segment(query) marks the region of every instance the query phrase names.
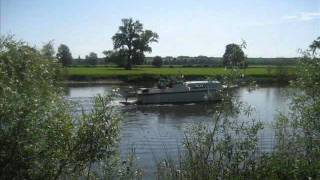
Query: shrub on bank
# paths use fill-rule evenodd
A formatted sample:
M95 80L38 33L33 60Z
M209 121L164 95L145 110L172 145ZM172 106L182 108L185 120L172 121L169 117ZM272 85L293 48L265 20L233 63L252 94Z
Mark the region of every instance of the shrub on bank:
M115 179L127 176L129 172L135 172L134 167L127 171L127 164L120 163L118 148L119 125L121 118L117 112L110 106L111 96L104 97L100 96L95 99L94 107L90 113L81 113L78 115L74 115L72 105L64 99L59 83L60 82L59 75L61 71L60 65L40 54L38 50L29 46L25 43L20 41L16 41L11 37L0 37L0 44L0 164L0 179L69 179L86 178L90 179L97 177L108 179Z
M320 39L317 43L316 50L309 50L305 52L300 60L297 72L297 79L291 82L291 87L301 90L294 94L291 94L292 100L290 107L290 112L288 115L280 114L274 126L276 142L273 152L264 154L258 153L257 139L258 131L263 127L259 123L250 117L250 111L246 109L244 104L238 101L232 96L224 95L222 103L215 107L216 113L213 119L213 126L209 126L201 124L195 126L189 131L187 131L184 141L184 152L176 163L173 159L165 159L158 164L158 168L157 175L159 179L320 179L320 90L320 58L318 54L314 53L320 50L319 43ZM227 82L234 83L239 76L236 71L232 74L224 76L223 80L232 80ZM237 116L240 112L248 116L247 120L238 119Z

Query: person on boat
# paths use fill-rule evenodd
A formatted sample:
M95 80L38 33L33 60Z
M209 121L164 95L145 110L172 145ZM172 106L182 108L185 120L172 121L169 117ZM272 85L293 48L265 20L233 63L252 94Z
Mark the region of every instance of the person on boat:
M161 77L158 82L157 85L159 89L164 89L166 86L166 80L165 79Z

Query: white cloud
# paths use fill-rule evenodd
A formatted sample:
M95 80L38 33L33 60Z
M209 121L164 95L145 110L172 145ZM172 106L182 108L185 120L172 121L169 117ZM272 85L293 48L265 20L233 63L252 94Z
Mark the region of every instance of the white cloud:
M300 12L300 13L293 15L285 15L280 18L281 19L277 19L266 21L260 21L252 23L248 23L247 25L252 26L269 26L278 25L286 23L290 23L307 21L314 20L320 20L320 12Z
M320 19L320 12L301 12L301 13L294 15L287 15L282 17L283 20L298 21L307 21L316 19Z
M287 20L291 20L299 18L297 17L299 16L291 15L285 15L287 16L283 16L282 19Z

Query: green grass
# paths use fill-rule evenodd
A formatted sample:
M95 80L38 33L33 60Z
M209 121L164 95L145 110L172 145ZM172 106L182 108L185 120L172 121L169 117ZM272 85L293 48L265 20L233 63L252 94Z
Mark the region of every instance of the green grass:
M156 78L160 76L174 76L182 74L186 77L198 77L215 76L222 75L226 74L228 70L224 68L220 67L208 67L194 68L190 67L171 68L165 67L161 68L143 67L137 67L130 70L126 70L122 68L110 67L70 67L66 69L68 70L68 75L70 79L78 79L87 78L91 79L116 78L137 78L141 77L148 78ZM240 70L247 76L254 77L276 77L280 75L278 67L248 67L250 68ZM288 73L283 74L287 76L293 75L294 71L294 67L289 66L285 68Z

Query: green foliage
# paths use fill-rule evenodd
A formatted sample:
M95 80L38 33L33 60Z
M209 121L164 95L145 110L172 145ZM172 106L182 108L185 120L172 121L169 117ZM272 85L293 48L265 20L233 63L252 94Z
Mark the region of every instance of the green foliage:
M288 68L284 65L277 65L279 66L275 66L275 71L277 78L279 82L288 82L288 73L289 75Z
M276 138L275 150L269 154L265 154L254 159L255 166L249 174L252 179L319 179L320 175L320 145L319 141L320 137L320 83L320 59L317 53L314 53L319 49L312 49L310 45L310 50L304 51L297 67L297 79L291 82L291 87L297 90L289 94L292 100L289 113L287 114L280 113L274 127Z
M72 106L64 99L59 83L58 75L60 71L60 66L44 56L37 50L28 46L23 42L18 42L9 37L1 37L0 42L0 156L0 179L76 179L82 177L92 178L95 177L110 177L110 179L119 179L128 173L123 166L131 165L126 163L120 163L117 145L118 145L119 125L121 118L115 109L109 104L113 97L109 96L104 97L98 96L95 100L94 107L90 113L83 113L79 115L72 115ZM95 168L100 169L108 169L108 175L104 175L103 171L96 171ZM120 174L119 169L124 169Z
M63 44L62 44L58 47L58 51L56 55L59 62L63 64L63 66L68 66L72 64L72 60L73 60L70 50L69 50L68 46L67 46Z
M188 56L177 56L179 57L165 56L167 57L162 57L163 61L163 66L168 66L172 65L173 66L196 67L222 67L223 65L222 61L222 57L216 57L198 56L194 57ZM246 60L246 64L250 65L251 66L263 66L267 65L272 66L276 66L280 65L287 66L293 66L297 65L298 61L298 58L265 58L257 57L259 58L248 57ZM136 64L141 65L141 63L144 65L152 65L152 62L154 57L144 57L144 58L141 62L133 63ZM84 61L79 61L80 58L76 59L75 58L72 64L75 65L87 65L88 63ZM99 65L112 65L104 58L105 59L100 58L98 62ZM110 51L104 51L102 54L110 52L114 52L109 50ZM108 57L108 54L104 56Z
M85 57L87 58L85 58L88 63L88 64L96 66L95 65L97 64L98 58L97 54L93 52L90 52L88 56Z
M269 64L266 68L268 76L269 74L270 76L272 69L272 68Z
M119 67L125 67L127 64L127 56L125 51L121 50L117 51L109 51L109 53L107 57L106 58L109 63L112 63L118 66Z
M123 54L124 53L126 54L127 58L126 69L131 69L132 64L142 64L144 60L144 52L152 52L152 48L148 45L153 42L157 42L158 36L157 34L149 30L143 30L143 25L138 21L134 21L134 20L130 18L131 19L122 19L122 26L119 27L119 32L118 32L112 37L114 44L114 49L117 50L121 50Z
M243 45L233 44L228 44L226 47L226 48L225 52L223 56L223 65L226 67L246 67L246 56L242 50L246 48L246 44L244 42Z
M142 67L133 68L132 70L128 71L121 68L113 67L97 67L93 68L83 67L72 67L68 68L68 78L75 79L79 79L92 78L90 79L99 78L127 78L131 77L144 78L148 77L157 79L161 76L177 76L183 74L187 78L200 77L204 78L210 76L222 76L228 74L228 69L222 68L210 68L206 67L196 68L185 67L187 68L179 67L164 67L160 68ZM272 79L278 77L278 75L275 67L271 67L271 72L269 75L266 67L250 67L244 70L242 69L240 70L247 78L248 76L256 78L267 78ZM113 61L121 66L120 62L125 62L125 56L119 57L115 56L118 58L111 57L110 60ZM286 67L288 70L288 76L293 78L294 68L292 67Z
M49 41L48 43L44 44L41 50L41 54L46 57L52 59L54 59L55 52L53 42L53 40Z
M272 172L274 179L320 179L320 112L320 83L320 61L319 56L315 53L320 47L314 49L310 45L310 49L304 52L297 68L297 79L291 83L292 87L298 90L298 93L291 94L292 102L290 108L290 113L287 115L281 114L275 125L278 142L274 153L261 163L260 170L265 174Z
M106 50L102 52L105 56L105 63L109 63L110 61L109 57L110 59L110 57L113 53L113 51L111 50Z
M255 168L255 163L254 159L257 148L257 143L258 139L257 135L259 130L262 129L262 123L249 117L253 109L242 102L228 90L225 92L221 92L223 96L222 102L214 106L215 110L215 114L211 123L208 124L200 123L191 127L186 133L184 141L184 150L179 162L176 164L174 161L166 159L158 165L158 170L157 175L159 179L249 179L252 177L251 170ZM224 81L225 86L237 83L233 80L240 77L240 73L234 72L232 69ZM248 120L243 120L238 118L240 114L248 117Z
M313 41L311 45L309 46L310 50L310 52L311 50L314 55L318 53L316 52L319 51L320 47L320 37L317 38L317 39Z
M155 67L161 67L162 63L163 62L161 57L159 56L155 56L153 60L152 65Z
M288 115L280 114L275 124L276 144L274 151L268 154L256 154L257 146L257 133L262 128L261 124L248 116L248 119L244 121L236 118L239 113L250 115L250 108L247 110L242 102L235 101L234 97L229 95L229 91L224 95L221 104L215 107L216 111L212 125L202 124L192 127L191 131L187 132L184 142L185 148L185 153L179 159L181 160L177 163L169 159L165 160L158 165L158 170L157 175L159 179L320 179L320 173L320 82L320 58L316 52L320 49L318 46L310 46L309 50L304 52L297 69L297 79L291 83L292 87L299 90L291 96L292 100L290 107L290 111ZM234 68L228 75L224 77L224 82L227 86L235 83L240 74Z

